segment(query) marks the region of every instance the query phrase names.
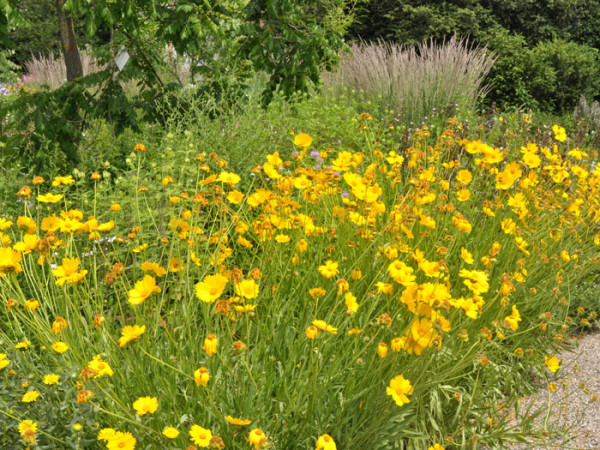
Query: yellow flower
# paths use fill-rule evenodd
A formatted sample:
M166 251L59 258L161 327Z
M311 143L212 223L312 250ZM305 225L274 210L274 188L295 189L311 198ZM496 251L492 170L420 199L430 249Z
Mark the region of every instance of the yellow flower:
M207 368L205 367L201 367L195 371L194 374L194 379L197 387L198 386L207 386L208 383L210 379L210 376Z
M545 356L545 364L548 368L550 371L555 372L559 369L561 361L555 356L554 355L552 356Z
M146 261L142 263L141 267L144 272L150 272L154 274L155 276L160 277L166 275L167 271L165 268L161 267L158 263L147 261Z
M1 370L8 366L10 362L11 361L7 359L7 355L3 353L0 353L0 370Z
M102 441L108 441L111 437L115 435L116 431L114 429L110 428L105 428L101 430L100 430L97 437L97 440Z
M281 243L286 243L290 241L290 237L287 235L283 234L279 234L275 236L275 238L276 242Z
M217 351L218 340L214 334L209 334L205 340L204 341L203 351L207 352L209 357L218 352Z
M139 338L146 330L146 326L144 325L142 326L135 325L131 326L124 326L122 331L122 335L118 341L121 348L125 346L127 343L132 342Z
M53 343L51 346L54 351L60 354L65 353L69 348L67 344L63 342L60 341Z
M318 334L318 329L314 326L310 325L305 331L305 334L307 338L312 339L316 338Z
M24 306L25 308L26 309L30 311L34 311L40 306L39 302L35 299L30 299L26 301Z
M354 313L356 313L359 307L359 305L356 298L352 293L349 292L345 294L345 304L348 310Z
M162 432L162 434L166 437L170 439L175 439L179 436L180 432L176 428L172 427L166 427Z
M59 316L55 320L52 325L52 330L55 335L58 335L62 330L67 328L68 327L68 323L64 318Z
M108 450L134 450L136 444L136 440L131 433L127 432L125 433L117 431L108 439L108 442L106 443Z
M217 180L218 181L228 184L232 186L240 182L240 176L234 173L226 172L221 172L218 177Z
M437 443L433 444L435 445L429 447L428 450L445 450L445 447Z
M259 288L254 279L244 280L239 283L235 284L235 288L236 294L243 297L247 299L253 299L257 297L259 292Z
M416 278L413 273L414 272L413 268L407 265L403 262L398 260L394 260L388 267L387 271L390 276L398 283L406 287L407 287L415 283Z
M227 196L227 201L228 199L229 203L236 204L240 204L243 199L244 195L243 193L237 190L232 190Z
M209 446L212 436L212 434L210 430L197 425L192 425L191 430L190 428L189 434L193 443L198 446L204 448Z
M472 174L467 170L460 170L457 175L456 180L465 185L467 185L472 179Z
M93 378L97 378L106 375L113 377L114 372L108 363L102 360L100 355L93 356L93 360L88 363L87 367L93 374Z
M80 261L78 258L62 258L62 265L57 267L57 269L52 270L53 275L57 278L55 284L59 286L66 284L73 284L77 283L83 279L88 272L87 270L83 270L78 272Z
M383 343L379 343L377 349L377 354L378 354L380 358L384 358L387 356L388 348L387 344Z
M554 138L560 142L564 142L567 138L566 132L564 128L557 125L553 125L552 129L555 135Z
M518 328L518 323L522 320L516 305L512 305L512 314L504 318L504 323L512 329L510 330L516 331Z
M22 272L22 268L20 264L22 258L22 254L8 247L0 247L0 277L8 272L13 272L18 273Z
M326 321L320 320L314 320L312 323L315 327L323 331L333 334L337 334L338 330L337 328L330 325L325 322Z
M253 429L249 434L248 440L251 445L256 449L257 449L261 446L267 442L267 440L266 436L262 430L258 429Z
M296 145L305 148L309 147L312 143L312 139L309 134L304 133L300 133L294 137L294 145Z
M33 390L25 393L22 397L22 402L28 403L37 401L38 398L40 394L37 391Z
M204 302L211 303L215 302L222 294L228 282L228 278L220 274L215 275L208 275L203 281L196 284L196 296Z
M465 263L471 265L474 263L474 260L472 255L466 248L462 247L461 248L461 256Z
M238 418L235 418L230 415L226 416L226 419L230 424L238 426L243 426L247 425L251 423L251 420Z
M55 177L52 183L52 186L57 187L55 186L64 185L69 185L75 183L75 181L72 175L67 175L69 176L63 177L59 176Z
M337 450L336 444L332 437L328 434L324 434L318 438L316 446L316 450Z
M402 375L398 375L391 380L390 386L386 388L386 393L392 397L398 406L402 406L405 404L410 402L407 395L413 395L414 389L409 380L405 379Z
M35 435L38 426L37 423L30 420L24 420L19 423L18 428L19 433L21 438L27 441L28 443L33 444L35 443Z
M130 290L128 294L128 300L130 304L134 305L138 305L144 302L152 293L156 293L160 292L160 287L156 286L156 282L155 278L147 275L141 280L136 282L134 289Z
M338 268L338 264L339 263L328 260L325 264L318 267L318 270L320 274L326 278L331 278L336 276L339 272Z
M57 202L61 200L64 196L63 194L53 194L49 192L49 193L42 195L38 195L37 198L38 202L52 204Z
M16 344L15 347L17 349L27 349L30 347L31 343L30 341L26 340Z
M47 385L53 385L58 383L60 378L60 376L56 374L48 374L43 377L43 383Z
M156 397L140 397L133 403L133 407L136 411L139 416L142 416L148 413L151 414L155 413L158 407L158 402Z

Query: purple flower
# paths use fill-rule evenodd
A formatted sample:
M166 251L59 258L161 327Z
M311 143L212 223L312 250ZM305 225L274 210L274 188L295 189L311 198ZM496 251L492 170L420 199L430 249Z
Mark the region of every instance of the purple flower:
M313 167L316 169L321 169L322 166L319 164L318 164Z
M349 193L347 192L343 192L342 195L342 197L347 198L349 197Z
M317 151L311 151L310 155L313 157L319 157L320 153Z

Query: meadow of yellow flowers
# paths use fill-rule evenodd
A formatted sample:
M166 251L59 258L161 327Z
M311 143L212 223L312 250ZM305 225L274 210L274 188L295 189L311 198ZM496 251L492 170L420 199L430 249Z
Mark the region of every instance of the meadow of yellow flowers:
M218 154L197 154L194 163L177 174L158 175L145 166L146 146L135 146L137 170L129 193L117 190L98 173L92 174L93 197L85 202L71 192L75 181L71 175L47 180L37 176L18 191L23 213L0 219L0 423L0 439L7 448L168 448L299 449L458 448L499 442L514 433L501 407L524 372L542 379L561 367L553 352L565 341L572 286L598 266L600 238L600 168L595 165L598 154L571 147L563 128L554 126L552 146L530 143L520 148L496 148L481 141L458 138L454 119L435 141L426 127L416 130L407 148L367 145L362 152L334 151L301 132L290 136L289 148L266 155L264 163L245 173L234 173ZM368 131L370 116L363 113L356 123Z

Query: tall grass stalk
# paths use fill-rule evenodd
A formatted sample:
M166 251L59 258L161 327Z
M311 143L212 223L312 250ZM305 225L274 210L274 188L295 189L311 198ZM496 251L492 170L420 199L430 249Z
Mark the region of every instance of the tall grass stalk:
M405 123L421 121L436 108L455 106L462 108L471 108L480 94L484 91L483 81L496 60L485 48L471 45L468 40L453 37L442 43L427 41L415 47L383 42L354 44L351 48L352 52L344 58L336 72L325 77L325 84L338 90L345 87L353 89L380 107L393 110L400 115Z

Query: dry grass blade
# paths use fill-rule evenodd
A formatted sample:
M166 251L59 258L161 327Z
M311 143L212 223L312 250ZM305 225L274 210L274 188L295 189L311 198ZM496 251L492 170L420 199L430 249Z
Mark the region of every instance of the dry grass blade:
M495 62L495 57L489 54L485 47L473 46L466 40L454 37L440 44L431 41L425 42L417 47L408 47L384 42L355 44L351 47L352 53L343 60L335 74L326 78L326 82L336 90L345 87L354 89L383 108L392 109L401 115L406 121L420 121L435 108L456 104L462 107L471 107L485 88L482 83Z

